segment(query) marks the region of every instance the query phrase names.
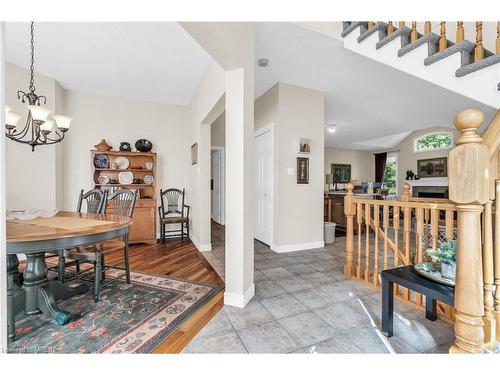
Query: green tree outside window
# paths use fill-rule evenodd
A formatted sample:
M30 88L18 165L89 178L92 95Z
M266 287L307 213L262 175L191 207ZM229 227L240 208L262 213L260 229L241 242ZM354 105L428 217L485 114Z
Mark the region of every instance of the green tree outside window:
M448 149L452 147L453 143L453 136L449 133L435 133L427 135L421 137L416 140L416 151L430 151L444 149Z

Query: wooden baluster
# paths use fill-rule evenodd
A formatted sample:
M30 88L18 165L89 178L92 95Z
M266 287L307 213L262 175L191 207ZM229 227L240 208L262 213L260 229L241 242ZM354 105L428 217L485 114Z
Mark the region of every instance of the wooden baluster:
M497 24L497 30L496 47L496 53L499 54L500 54L500 21L498 21Z
M405 265L410 265L410 243L411 221L411 208L405 205L403 209L403 243L405 254ZM411 188L409 184L405 183L403 187L403 192L401 197L401 201L405 202L409 202L410 194L410 190ZM410 296L409 289L405 288L404 291L404 298L407 302Z
M389 35L394 32L394 29L393 22L391 21L388 22L387 30L387 34Z
M388 260L387 262L388 254L388 246L389 226L389 207L388 205L384 205L383 210L383 218L384 238L384 255L383 264L384 270L388 268Z
M405 26L405 21L400 21L398 25L399 30L402 30Z
M453 239L454 235L454 211L450 210L446 210L445 213L445 238L449 241Z
M363 216L362 205L361 203L357 203L357 210L356 217L357 215L358 233L358 252L356 273L356 277L361 280L361 261L362 239L362 224Z
M370 29L375 26L375 22L371 21L368 21L368 29Z
M440 36L438 48L439 51L442 51L447 48L446 28L446 22L440 22Z
M347 221L346 228L346 256L344 268L344 274L349 277L351 277L355 274L354 257L354 217L356 213L356 205L354 202L354 196L353 191L354 185L350 183L347 186L347 193L344 199L344 212L346 216Z
M430 229L430 210L428 209L424 209L424 248L426 251L429 247Z
M483 319L484 325L484 339L485 347L492 350L496 343L496 330L494 314L494 302L493 291L494 287L493 252L492 221L492 201L490 200L484 205L483 222L483 247L482 251L483 269L484 295L484 315Z
M376 288L379 284L379 280L378 278L379 270L379 238L378 234L379 222L379 217L380 213L379 206L380 205L376 204L374 206L374 225L375 229L374 234L375 238L374 251L374 263L373 280L373 284Z
M496 323L496 335L497 339L500 339L500 179L495 179L495 218L494 241L494 273L495 293L494 297L495 303L495 308L494 315Z
M410 34L410 40L412 43L416 41L418 38L417 22L415 21L413 21L412 24L412 30Z
M396 268L399 264L399 248L398 244L399 242L400 212L400 207L395 205L393 208L393 219L394 241L394 253L393 264ZM399 286L396 284L394 284L394 293L399 296Z
M439 211L440 210L432 208L434 209L431 209L431 228L432 246L433 250L438 248L439 236Z
M477 62L483 59L484 57L483 37L483 33L482 31L483 27L483 23L481 22L476 22L476 46L474 52L475 58L475 62Z
M458 21L457 24L456 39L456 43L458 43L464 41L464 34L463 21Z
M371 214L371 205L369 204L365 204L365 232L366 230L365 237L365 267L364 278L365 282L369 283L370 281L370 226L369 226Z
M416 211L416 263L422 262L423 258L422 250L422 246L424 227L424 208L417 208ZM419 306L423 306L423 301L422 294L418 293L416 298L416 302Z
M449 152L448 162L449 180L449 192L450 200L456 203L458 219L457 232L457 261L454 306L456 310L455 331L455 341L449 353L479 353L483 350L484 342L483 320L484 310L481 235L481 216L483 205L490 200L490 190L489 150L477 132L484 118L480 110L471 109L459 113L455 119L455 127L463 134L456 142L456 146Z
M425 36L431 33L431 27L432 29L431 23L430 21L426 21L424 25L424 34Z

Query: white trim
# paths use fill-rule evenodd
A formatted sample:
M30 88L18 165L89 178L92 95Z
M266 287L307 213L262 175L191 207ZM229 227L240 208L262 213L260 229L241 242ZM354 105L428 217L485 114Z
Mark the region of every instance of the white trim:
M271 225L270 232L270 243L266 245L272 246L274 238L274 201L275 197L274 190L274 166L275 158L274 135L274 122L264 126L254 131L254 139L257 137L269 132L271 136L271 192L271 201L270 199L271 207L271 216L270 221Z
M0 142L0 252L0 317L0 349L2 353L7 353L7 297L6 293L7 289L6 260L5 252L6 230L5 223L6 199L5 158L6 160L5 137L2 135ZM0 125L5 123L4 115L5 101L5 86L6 82L5 75L5 23L0 21Z
M251 283L253 284L242 294L231 293L225 292L224 295L224 304L227 305L236 307L240 308L244 308L248 302L252 299L255 294L255 284Z
M212 248L211 243L208 243L202 244L195 238L193 234L190 234L190 238L193 243L197 249L201 252L207 252L212 250Z
M449 186L449 184L448 177L431 177L427 178L422 178L418 180L407 180L404 182L408 183L411 186Z
M297 243L293 244L281 245L272 244L270 248L274 251L278 253L284 253L298 251L314 249L320 248L324 247L324 241L317 241L313 242Z
M435 131L424 134L414 138L413 141L413 153L420 153L433 152L446 151L452 149L454 146L454 136L453 132L444 130L446 131ZM417 148L417 144L418 140L427 136L434 135L436 134L446 134L450 136L452 141L452 142L451 146L447 147L434 149L424 150L418 150Z
M221 151L221 159L222 165L220 169L220 196L219 198L220 202L220 222L218 222L221 225L225 225L225 147L221 146L211 146L211 150ZM211 216L212 219L217 222L217 221ZM210 166L211 168L211 163Z

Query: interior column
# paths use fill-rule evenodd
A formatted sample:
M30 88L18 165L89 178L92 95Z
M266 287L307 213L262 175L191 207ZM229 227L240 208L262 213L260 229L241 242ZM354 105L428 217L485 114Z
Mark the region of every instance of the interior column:
M253 67L230 70L226 72L226 197L225 265L225 293L224 298L225 304L243 308L254 295L253 269L254 261L253 222L253 145L254 99Z

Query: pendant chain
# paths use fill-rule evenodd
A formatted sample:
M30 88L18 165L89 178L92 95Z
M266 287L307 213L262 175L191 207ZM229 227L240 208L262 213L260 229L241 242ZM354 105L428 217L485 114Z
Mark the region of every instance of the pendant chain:
M35 92L34 79L34 22L31 22L31 28L30 26L31 34L31 46L30 44L31 51L31 55L30 74L31 74L29 90L33 93Z

